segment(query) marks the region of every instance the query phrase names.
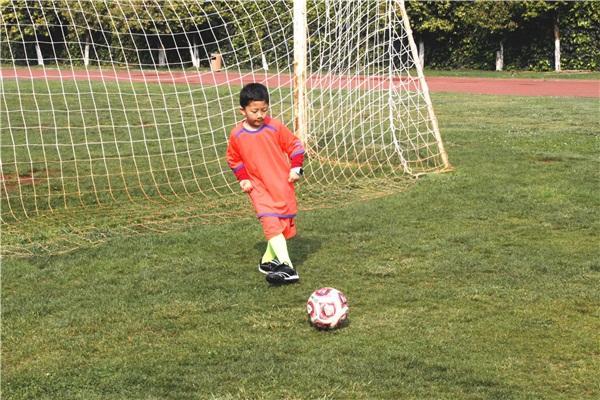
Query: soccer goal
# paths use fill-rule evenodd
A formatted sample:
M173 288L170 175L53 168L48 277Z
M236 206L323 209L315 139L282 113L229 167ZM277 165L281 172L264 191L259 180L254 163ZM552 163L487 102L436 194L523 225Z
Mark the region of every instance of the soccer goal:
M368 181L392 182L403 177L441 171L449 167L406 13L403 0L293 0L221 1L199 0L23 0L0 4L0 166L1 218L4 225L63 210L133 203L157 204L187 198L217 200L240 196L239 188L224 159L229 129L240 119L238 97L241 86L252 81L264 83L271 93L271 114L293 128L307 148L306 176L301 191L320 193L330 187Z

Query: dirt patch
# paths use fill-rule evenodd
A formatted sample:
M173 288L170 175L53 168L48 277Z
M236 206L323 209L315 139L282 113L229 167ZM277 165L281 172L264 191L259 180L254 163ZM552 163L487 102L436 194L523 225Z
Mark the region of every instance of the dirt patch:
M34 169L21 174L14 173L10 174L0 174L0 190L8 192L16 191L19 186L26 186L46 184L52 176L57 176L59 171L55 171L43 169Z

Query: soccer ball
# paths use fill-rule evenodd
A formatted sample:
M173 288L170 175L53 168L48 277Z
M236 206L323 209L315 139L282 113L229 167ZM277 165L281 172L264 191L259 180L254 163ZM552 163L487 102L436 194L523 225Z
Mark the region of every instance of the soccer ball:
M338 327L347 319L349 309L347 300L344 294L335 288L325 287L316 290L311 294L307 302L307 311L311 324L317 328L322 329L330 329Z

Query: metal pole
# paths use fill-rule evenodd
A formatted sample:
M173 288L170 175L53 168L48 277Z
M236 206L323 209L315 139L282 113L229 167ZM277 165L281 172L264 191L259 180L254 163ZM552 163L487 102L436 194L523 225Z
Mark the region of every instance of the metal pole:
M401 12L404 29L406 31L412 56L414 60L420 85L427 108L433 131L436 139L444 167L444 169L451 169L447 154L444 147L439 130L436 116L435 115L429 92L428 86L425 80L419 57L418 49L415 43L405 7L405 3L404 0L395 0Z
M294 134L304 143L305 142L308 124L306 94L307 45L307 25L306 0L294 0L293 15L294 58L293 93Z

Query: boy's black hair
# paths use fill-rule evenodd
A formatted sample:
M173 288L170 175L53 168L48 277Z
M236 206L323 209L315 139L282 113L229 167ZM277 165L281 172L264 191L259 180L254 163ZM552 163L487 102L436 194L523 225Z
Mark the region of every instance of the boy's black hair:
M243 87L240 93L240 107L246 107L251 101L264 101L269 105L269 96L268 89L263 85L259 83L250 83Z

